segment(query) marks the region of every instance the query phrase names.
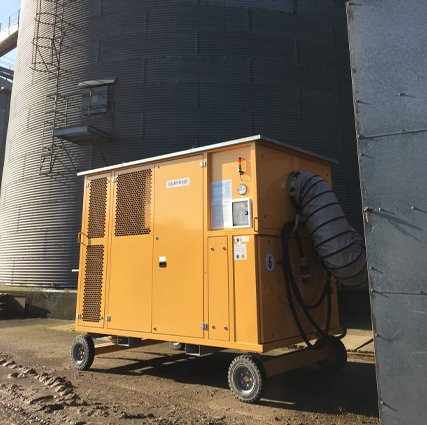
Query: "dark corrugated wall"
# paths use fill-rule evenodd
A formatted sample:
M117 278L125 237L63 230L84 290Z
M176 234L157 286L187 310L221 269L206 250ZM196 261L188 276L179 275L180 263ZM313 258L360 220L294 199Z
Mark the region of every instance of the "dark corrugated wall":
M8 81L0 77L0 189L2 179L3 167L5 148L6 139L8 124L10 104L11 90L12 84Z
M75 92L78 81L117 77L117 81L111 88L110 97L113 122L100 117L96 125L106 129L112 124L112 142L101 148L108 164L137 159L260 133L307 148L340 161L334 172L336 192L353 224L359 226L360 205L344 2L336 0L200 0L188 1L158 0L82 0L68 3L66 8L67 36L61 58L60 90L62 94ZM81 218L81 183L67 161L56 163L53 176L39 176L44 107L48 74L30 70L35 8L34 0L23 0L22 15L2 192L0 203L0 283L72 286L77 282L70 270L78 265L78 247L75 241ZM76 167L83 169L104 165L99 149L89 147L83 148L69 145ZM70 123L84 122L78 104L70 109Z

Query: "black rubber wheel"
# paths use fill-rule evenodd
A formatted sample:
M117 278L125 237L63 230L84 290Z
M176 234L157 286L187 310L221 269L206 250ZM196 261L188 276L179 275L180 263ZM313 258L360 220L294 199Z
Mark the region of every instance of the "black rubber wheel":
M95 350L94 343L92 339L89 335L78 335L73 341L71 348L71 359L73 367L78 370L86 370L90 368L93 363L95 356Z
M170 348L175 351L184 351L185 349L185 344L178 342L170 342L169 345Z
M229 367L228 374L228 380L229 386L236 398L245 403L253 403L260 399L262 395L264 378L264 373L263 368L259 361L252 355L239 355L233 359Z
M346 365L347 361L347 351L341 339L331 336L328 337L320 340L316 341L316 345L322 345L326 344L329 348L330 352L330 356L329 359L323 360L318 362L319 367L327 372L331 373L335 373L339 371Z

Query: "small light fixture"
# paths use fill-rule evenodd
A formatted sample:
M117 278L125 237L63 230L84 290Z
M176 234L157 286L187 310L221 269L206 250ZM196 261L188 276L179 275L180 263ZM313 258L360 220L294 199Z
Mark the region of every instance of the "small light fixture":
M238 171L240 176L241 176L245 173L242 168L242 159L240 156L238 159Z

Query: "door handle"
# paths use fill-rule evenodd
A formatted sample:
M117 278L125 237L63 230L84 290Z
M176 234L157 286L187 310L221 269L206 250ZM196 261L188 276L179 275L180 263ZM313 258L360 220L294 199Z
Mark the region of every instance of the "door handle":
M88 235L87 235L84 233L80 231L79 233L78 231L77 238L77 242L80 246L80 244L86 246L88 246L88 244L83 243L83 237L86 237L88 241L89 239Z

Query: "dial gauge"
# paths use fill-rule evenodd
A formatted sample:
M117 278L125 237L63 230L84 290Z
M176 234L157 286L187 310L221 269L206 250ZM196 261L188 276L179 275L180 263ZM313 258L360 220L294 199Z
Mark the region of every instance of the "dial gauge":
M237 191L239 194L240 195L245 195L247 192L247 186L244 184L240 184L237 189Z

